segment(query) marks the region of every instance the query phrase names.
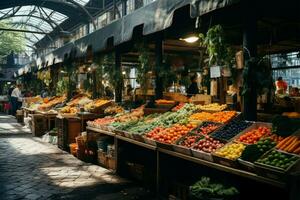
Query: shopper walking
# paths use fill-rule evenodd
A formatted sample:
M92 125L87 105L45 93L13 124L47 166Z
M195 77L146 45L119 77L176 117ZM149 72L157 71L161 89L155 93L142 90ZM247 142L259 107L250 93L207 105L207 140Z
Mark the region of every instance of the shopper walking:
M22 98L21 93L21 84L17 84L16 88L12 91L11 97L12 107L12 115L16 116L14 115L16 115L16 111L21 107Z

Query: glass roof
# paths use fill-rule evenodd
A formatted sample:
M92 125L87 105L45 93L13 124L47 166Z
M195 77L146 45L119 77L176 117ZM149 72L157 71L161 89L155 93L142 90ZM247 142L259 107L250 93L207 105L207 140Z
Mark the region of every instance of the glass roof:
M25 33L25 37L26 41L27 51L32 52L33 50L34 44L44 37L46 34L51 32L55 28L69 17L56 11L43 7L32 5L27 6L18 6L10 8L0 10L0 20L5 20L12 24L12 29L17 29L21 30L32 31L36 33ZM83 6L87 4L90 0L72 0L75 2Z

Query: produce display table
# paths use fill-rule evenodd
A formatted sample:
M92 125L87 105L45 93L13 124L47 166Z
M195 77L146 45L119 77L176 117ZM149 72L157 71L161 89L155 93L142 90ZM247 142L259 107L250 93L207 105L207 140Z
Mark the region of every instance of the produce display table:
M115 144L115 155L117 166L116 170L117 174L120 170L120 160L124 160L119 156L123 156L120 153L122 147L120 147L120 142L139 147L145 149L150 150L156 158L156 178L156 189L159 194L161 187L161 177L160 179L161 172L161 168L164 167L162 163L162 159L166 155L170 157L179 159L183 162L191 162L202 167L206 167L210 169L218 171L226 174L230 174L239 177L247 179L248 181L252 181L263 184L273 188L274 190L279 189L283 191L288 191L290 200L294 200L299 199L299 194L298 190L300 186L299 182L300 178L299 174L294 174L289 177L288 181L273 179L251 172L245 170L227 166L213 162L186 155L184 154L158 147L126 137L114 133L109 131L105 131L98 128L92 127L87 127L87 134L103 134L114 138ZM148 159L146 157L140 159Z

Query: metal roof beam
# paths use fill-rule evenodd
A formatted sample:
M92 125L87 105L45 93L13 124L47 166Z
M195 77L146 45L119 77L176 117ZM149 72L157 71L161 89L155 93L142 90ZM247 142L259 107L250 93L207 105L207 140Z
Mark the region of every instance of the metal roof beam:
M36 31L23 30L21 29L5 28L0 28L0 31L6 31L17 32L32 33L37 34L41 34L45 35L48 33Z

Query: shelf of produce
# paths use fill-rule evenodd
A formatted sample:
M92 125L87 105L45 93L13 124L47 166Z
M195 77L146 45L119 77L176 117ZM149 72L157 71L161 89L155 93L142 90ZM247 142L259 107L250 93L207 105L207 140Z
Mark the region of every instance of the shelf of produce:
M88 126L86 129L91 131L104 134L110 136L115 136L115 133L107 131L106 131L96 128Z
M139 141L137 141L133 139L117 135L116 134L116 138L127 142L130 143L143 147L148 149L156 151L154 150L158 149L156 147L149 144L144 143Z
M208 161L189 156L183 154L168 150L164 149L158 148L158 151L162 153L163 153L176 157L190 161L209 167L226 172L237 175L243 177L247 178L260 182L269 184L280 188L284 188L286 187L286 183L268 178L257 175L257 174L238 169L237 169Z

